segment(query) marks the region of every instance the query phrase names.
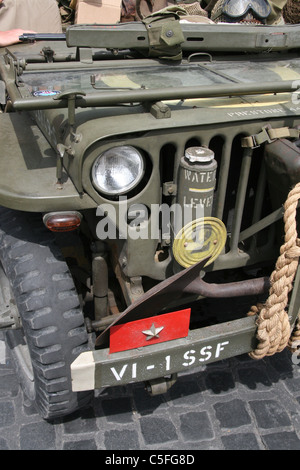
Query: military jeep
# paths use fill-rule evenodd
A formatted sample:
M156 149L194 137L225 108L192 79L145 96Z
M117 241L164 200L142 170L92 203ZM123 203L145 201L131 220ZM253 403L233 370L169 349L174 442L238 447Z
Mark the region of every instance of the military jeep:
M1 298L0 317L23 389L45 420L66 415L89 403L95 389L143 381L151 394L164 393L176 381L176 375L208 363L247 353L255 359L280 351L289 344L300 306L297 243L297 185L300 180L300 104L297 90L300 82L300 25L267 26L189 23L167 16L149 23L137 22L112 25L73 25L62 36L28 37L29 42L1 49L0 220ZM270 323L281 317L287 331L276 324L274 335ZM272 313L275 296L284 314ZM281 286L279 296L274 284L288 277L289 283ZM278 260L284 255L283 274ZM284 248L290 241L294 254Z

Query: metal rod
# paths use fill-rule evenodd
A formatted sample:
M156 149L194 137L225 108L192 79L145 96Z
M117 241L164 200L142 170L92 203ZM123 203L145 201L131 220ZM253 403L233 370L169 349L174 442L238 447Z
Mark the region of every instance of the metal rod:
M251 237L255 234L267 227L276 222L282 218L284 213L284 210L281 206L280 208L274 211L270 214L262 219L258 222L252 225L248 228L241 232L239 238L239 242L246 240L246 239Z
M295 81L282 81L284 82L249 83L223 85L217 85L206 87L201 86L195 87L144 89L139 89L120 91L110 91L98 93L91 93L84 96L77 96L75 106L83 108L94 106L111 106L125 103L152 102L171 100L179 100L197 98L250 95L290 92L296 90ZM67 98L60 99L60 95L56 95L55 99L47 97L41 98L36 97L17 99L12 100L14 108L17 110L51 109L66 108L68 104Z
M94 301L95 315L96 321L106 316L108 308L108 276L107 265L106 261L102 256L98 255L99 256L95 256L92 262L93 278L93 287Z

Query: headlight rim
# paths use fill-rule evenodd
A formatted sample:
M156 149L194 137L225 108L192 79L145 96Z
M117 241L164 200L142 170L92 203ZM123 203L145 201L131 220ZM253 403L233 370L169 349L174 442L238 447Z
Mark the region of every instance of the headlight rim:
M94 188L99 194L105 197L115 197L119 195L123 195L130 194L141 182L145 174L146 168L146 164L145 157L139 149L132 145L116 145L105 150L96 157L91 167L91 181ZM118 149L119 148L124 148L133 150L138 156L140 160L140 166L141 168L138 174L131 183L126 186L121 191L118 187L115 191L110 189L106 189L101 186L98 182L95 174L95 170L96 166L99 166L99 161L106 153L110 152L114 149Z

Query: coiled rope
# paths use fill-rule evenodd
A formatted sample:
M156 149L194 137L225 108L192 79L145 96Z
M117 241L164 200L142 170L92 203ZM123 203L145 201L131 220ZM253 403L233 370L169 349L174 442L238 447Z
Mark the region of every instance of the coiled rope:
M282 351L287 345L291 350L294 342L300 339L300 330L299 319L297 319L295 327L291 335L291 327L286 309L289 298L289 293L292 289L300 255L300 240L297 236L296 217L297 208L300 197L300 183L297 183L293 189L289 192L287 199L284 205L284 221L285 241L280 250L280 254L270 278L270 282L269 297L265 303L252 307L248 315L257 315L257 336L258 344L255 350L248 354L254 359L260 359L265 356L269 356Z

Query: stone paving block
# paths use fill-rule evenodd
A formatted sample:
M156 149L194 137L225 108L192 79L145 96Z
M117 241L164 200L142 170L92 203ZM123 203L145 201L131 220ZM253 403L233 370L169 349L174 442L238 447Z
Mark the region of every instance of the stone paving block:
M152 396L146 391L142 385L138 384L138 385L134 390L133 388L133 393L134 405L137 411L142 415L147 414L159 409L160 411L167 408L166 402L164 396L165 395L158 395Z
M251 390L265 390L272 386L272 382L268 376L265 368L263 367L252 366L245 368L240 368L238 371L239 382Z
M0 450L9 450L9 449L6 439L2 438L0 438Z
M299 393L300 389L300 373L299 373L296 375L295 373L293 377L286 377L284 380L284 384L287 389L292 393Z
M168 393L169 398L175 406L180 406L184 405L191 406L192 404L197 405L204 402L204 399L196 382L188 379L187 380L181 379L176 382L171 388Z
M43 420L42 421L21 426L20 431L20 446L21 450L54 450L56 447L56 437L55 426Z
M236 399L228 402L223 402L215 404L214 406L216 417L219 421L222 428L234 428L242 426L251 423L251 418L249 414L246 409L245 404L242 400Z
M202 440L213 439L214 435L212 424L206 411L201 412L191 412L180 415L180 430L184 438L184 440L189 441Z
M131 399L128 397L121 397L107 400L102 400L102 405L104 413L108 422L112 422L127 423L132 422L132 418L131 409L132 411Z
M282 432L274 433L262 436L262 439L266 446L268 450L300 450L300 442L298 436L293 430L292 432Z
M221 438L225 450L260 450L260 447L257 441L255 434L251 433L242 433L238 434L230 434L226 435Z
M166 417L141 417L140 420L141 432L146 444L161 444L166 443L173 440L177 440L178 438L175 427L171 421Z
M104 442L106 450L140 450L139 440L139 436L137 431L131 431L127 429L120 430L118 429L112 429L114 430L104 431Z
M15 422L15 413L13 403L12 401L3 401L5 402L0 402L0 430L5 427L10 426Z
M267 365L271 365L272 367L278 374L281 378L289 377L293 377L293 373L294 369L293 364L291 358L291 353L287 350L283 350L280 354L276 354L265 359L265 361Z
M216 371L216 370L208 373L207 377L205 378L205 382L208 389L212 391L215 394L220 394L223 392L227 392L234 389L236 385L235 385L232 374L233 373L221 370Z
M63 419L63 424L65 434L77 434L91 432L96 431L97 427L94 412L92 408L88 408L88 409L77 412Z
M97 450L97 446L95 440L93 439L88 440L72 441L64 443L63 448L63 450Z
M267 429L275 428L283 426L290 426L291 422L289 417L287 413L281 404L281 403L275 400L258 400L254 401L250 401L249 404L255 415L256 420L260 428Z
M16 397L19 392L20 387L17 379L15 374L11 372L5 375L1 375L1 377L3 377L1 386L0 391L0 397Z
M36 407L35 404L31 403L26 397L22 397L24 401L23 406L24 414L25 412L26 416L34 416L34 415L38 416L38 412Z

